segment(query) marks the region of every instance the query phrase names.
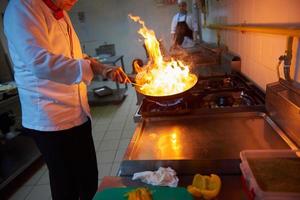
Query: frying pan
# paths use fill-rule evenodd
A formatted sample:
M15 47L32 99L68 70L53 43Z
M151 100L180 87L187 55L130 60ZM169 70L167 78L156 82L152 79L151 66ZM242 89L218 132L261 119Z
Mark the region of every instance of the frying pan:
M150 95L145 93L145 91L141 90L141 86L139 85L133 84L135 88L136 91L144 96L146 99L158 102L162 101L166 101L173 100L179 98L183 96L191 90L196 84L198 79L196 75L194 75L195 77L193 84L187 89L186 90L179 93L173 94L171 95L157 96Z
M160 96L155 96L145 93L145 91L141 90L142 85L139 85L135 83L135 77L127 75L127 81L132 84L135 88L136 92L144 96L146 99L157 102L163 101L167 101L177 99L181 97L190 91L196 84L198 80L197 76L193 74L194 78L194 83L187 89L186 90L176 94ZM143 61L139 59L135 59L132 63L133 71L135 74L138 73L138 69L143 68L140 66L143 66Z

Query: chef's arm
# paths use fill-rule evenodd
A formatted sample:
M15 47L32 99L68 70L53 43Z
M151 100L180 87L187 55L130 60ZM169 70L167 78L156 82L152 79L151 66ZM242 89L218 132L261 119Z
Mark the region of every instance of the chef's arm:
M6 10L6 12L15 12L9 15L12 16L16 16L11 18L4 18L5 28L5 32L10 44L17 54L16 56L24 63L24 70L29 70L37 77L41 79L45 79L64 84L70 85L79 83L83 81L87 84L89 84L93 77L93 72L90 66L90 61L85 59L73 59L62 55L58 55L51 52L51 48L48 42L48 30L47 25L41 10L37 9L33 10L31 5L29 5L28 1L24 1L29 12L19 8L17 1L11 4L16 8Z
M121 67L116 66L112 66L104 64L93 58L89 57L90 58L85 58L89 60L90 60L91 66L92 69L94 74L96 74L100 75L105 78L108 78L114 81L121 83L129 83L131 82L126 74Z

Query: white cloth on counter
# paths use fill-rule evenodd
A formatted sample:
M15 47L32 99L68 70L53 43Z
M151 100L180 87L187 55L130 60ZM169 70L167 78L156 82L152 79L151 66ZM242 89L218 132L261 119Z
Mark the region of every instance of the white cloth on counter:
M134 174L132 180L136 180L140 179L142 182L156 186L162 186L177 187L179 179L178 178L176 175L176 172L171 168L170 167L166 168L160 167L157 171L151 172L153 171L149 171L139 172Z

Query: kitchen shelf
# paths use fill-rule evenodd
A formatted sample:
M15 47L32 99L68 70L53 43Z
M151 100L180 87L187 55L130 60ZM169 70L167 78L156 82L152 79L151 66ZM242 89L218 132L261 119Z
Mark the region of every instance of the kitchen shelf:
M34 142L30 137L24 135L20 135L11 140L7 141L4 145L0 145L0 158L1 156L0 165L0 179L2 179L0 183L0 190L13 180L32 164L32 163L38 159L41 155Z
M1 138L0 143L0 189L1 190L19 175L41 156L41 155L34 142L30 137L25 135L21 133L17 133L14 137L8 139L5 135ZM9 128L12 130L19 131L21 127L21 113L19 100L19 96L15 95L4 100L0 101L0 115L6 112L11 112L15 116L16 124Z
M110 104L119 104L123 102L123 101L126 97L126 93L127 89L125 88L122 88L118 89L113 89L113 94L108 96L100 97L95 94L91 91L88 92L88 97L90 107L91 106L98 106Z
M116 89L111 89L113 90L113 94L108 96L100 97L95 94L94 95L93 89L99 87L99 82L95 81L94 80L91 86L89 86L88 97L89 105L94 106L98 106L110 104L120 104L126 97L126 92L128 88L128 86L126 83L124 88L121 88L118 82L115 82L115 85ZM101 63L116 66L119 61L124 72L125 72L124 62L123 59L124 55L115 55L117 56L113 56L101 59L96 57ZM105 84L103 81L101 84Z

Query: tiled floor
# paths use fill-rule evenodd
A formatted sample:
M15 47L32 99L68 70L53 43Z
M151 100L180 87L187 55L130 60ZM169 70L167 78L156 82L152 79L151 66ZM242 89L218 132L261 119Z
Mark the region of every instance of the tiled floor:
M129 85L128 95L123 103L119 105L110 105L98 107L92 107L91 110L93 118L93 136L97 157L99 176L99 183L103 177L109 175L116 175L118 169L126 148L134 132L135 126L133 119L133 115L137 108L136 103L136 97L134 89ZM51 199L51 195L49 183L48 171L46 166L43 166L40 170L33 175L25 184L18 189L16 193L11 196L10 200L46 200ZM110 82L106 82L104 83L112 86Z

